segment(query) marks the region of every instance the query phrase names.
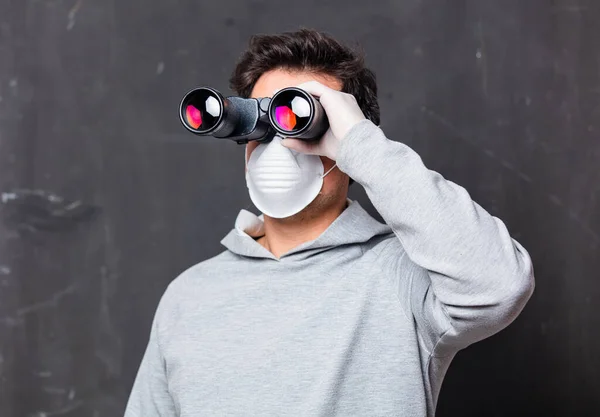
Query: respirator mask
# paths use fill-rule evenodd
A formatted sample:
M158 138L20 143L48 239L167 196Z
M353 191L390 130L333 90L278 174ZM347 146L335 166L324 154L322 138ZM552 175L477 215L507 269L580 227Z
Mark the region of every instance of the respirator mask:
M179 112L181 122L192 133L203 136L211 136L218 139L230 139L242 145L254 140L259 143L250 156L246 155L246 180L250 196L255 206L266 215L275 218L285 218L298 213L311 203L320 192L324 178L335 166L325 174L321 158L315 155L306 155L284 147L281 143L282 139L287 137L310 141L319 140L330 127L325 112L318 99L301 89L293 87L281 89L271 98L248 99L234 96L225 98L217 90L207 87L201 87L188 92L181 101Z

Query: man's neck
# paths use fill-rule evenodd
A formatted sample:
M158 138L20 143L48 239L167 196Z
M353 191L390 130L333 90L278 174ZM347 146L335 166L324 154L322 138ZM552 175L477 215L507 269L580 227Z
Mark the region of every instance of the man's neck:
M328 208L327 210L321 210L317 213L311 213L310 206L302 212L289 218L283 219L275 219L264 215L264 225L265 235L256 240L277 258L302 244L316 239L327 229L344 210L347 206L347 202L343 201L342 203Z

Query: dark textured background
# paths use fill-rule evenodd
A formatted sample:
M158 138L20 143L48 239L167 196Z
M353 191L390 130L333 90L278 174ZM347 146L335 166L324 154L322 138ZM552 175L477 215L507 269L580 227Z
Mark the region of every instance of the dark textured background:
M476 201L507 224L512 234L529 250L536 268L537 291L521 317L507 330L458 354L442 387L438 416L596 416L600 407L600 115L600 2L593 0L394 0L365 2L309 0L303 2L151 0L0 0L0 417L120 417L146 343L154 310L166 285L182 270L221 251L220 239L229 231L240 208L251 207L243 176L243 146L194 137L180 126L176 108L183 93L199 84L209 84L228 94L227 79L250 34L297 29L300 25L328 31L343 40L362 44L379 81L383 128L390 138L412 145L429 167L467 188ZM359 184L350 193L375 214Z

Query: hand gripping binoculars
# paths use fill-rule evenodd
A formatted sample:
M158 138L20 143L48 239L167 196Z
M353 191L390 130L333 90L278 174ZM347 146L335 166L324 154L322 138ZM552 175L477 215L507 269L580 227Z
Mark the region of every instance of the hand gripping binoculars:
M317 98L299 88L291 87L280 90L271 98L258 98L254 99L232 96L224 98L219 91L209 87L201 87L189 91L181 100L179 112L181 122L189 131L197 135L233 140L239 144L244 144L250 141L269 142L276 135L310 141L320 139L330 126L325 112Z

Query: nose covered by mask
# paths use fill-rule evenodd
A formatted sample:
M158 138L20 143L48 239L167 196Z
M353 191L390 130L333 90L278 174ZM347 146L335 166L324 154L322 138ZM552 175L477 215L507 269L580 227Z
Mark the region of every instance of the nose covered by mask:
M247 163L246 180L251 200L258 209L267 216L274 218L285 218L298 213L308 206L320 192L324 177L335 168L335 164L326 174L320 156L303 154L285 147L281 144L282 138L276 135L271 142L259 145L254 149L249 158L246 156Z

